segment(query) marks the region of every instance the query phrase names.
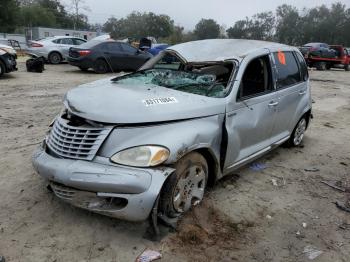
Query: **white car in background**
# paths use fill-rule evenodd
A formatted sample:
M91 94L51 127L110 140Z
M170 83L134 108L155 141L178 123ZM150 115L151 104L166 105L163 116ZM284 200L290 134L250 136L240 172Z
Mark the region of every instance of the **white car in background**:
M53 64L58 64L65 60L68 56L70 47L78 46L86 42L86 40L81 38L69 36L56 36L54 37L50 37L34 41L30 41L28 45L30 47L26 51L27 54L36 57L42 57L50 63Z
M16 57L17 57L17 53L15 49L11 46L8 45L8 40L3 38L0 38L0 48L1 50L10 54Z

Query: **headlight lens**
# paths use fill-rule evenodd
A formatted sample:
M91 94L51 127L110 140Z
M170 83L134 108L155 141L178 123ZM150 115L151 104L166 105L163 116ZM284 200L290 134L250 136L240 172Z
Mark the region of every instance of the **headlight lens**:
M118 164L131 166L142 167L147 167L156 166L161 164L165 162L168 158L170 153L168 149L164 147L158 146L138 146L121 151L117 153L111 157L111 161Z

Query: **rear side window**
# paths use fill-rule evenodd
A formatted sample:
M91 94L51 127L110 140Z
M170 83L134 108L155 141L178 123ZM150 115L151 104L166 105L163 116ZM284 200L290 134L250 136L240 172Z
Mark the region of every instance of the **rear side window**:
M70 38L64 38L59 40L61 41L59 42L60 44L69 45L74 45L73 42L74 41Z
M296 83L301 82L301 76L300 74L298 65L292 52L286 52L278 51L280 52L274 53L274 59L276 64L277 72L277 87L278 89L287 87L296 84Z
M309 76L308 73L308 69L306 63L304 59L299 53L295 53L300 67L301 73L301 77L303 81L307 81Z
M122 50L123 48L124 52L134 54L136 53L137 49L131 46L126 44L122 44Z
M80 45L85 43L86 42L80 39L75 38L74 40L74 44L76 45Z
M100 47L100 49L104 51L115 52L120 52L122 51L120 43L114 42L109 42L102 44Z

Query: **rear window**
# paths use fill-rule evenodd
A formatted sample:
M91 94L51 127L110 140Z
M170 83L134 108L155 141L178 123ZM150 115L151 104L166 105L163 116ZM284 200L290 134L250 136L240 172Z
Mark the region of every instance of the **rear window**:
M94 47L102 43L101 41L94 40L90 40L92 41L89 41L80 45L79 48L89 49Z
M298 65L292 52L286 52L278 51L280 52L274 53L274 59L276 64L277 72L278 70L277 77L277 87L278 89L287 87L295 84L301 81L301 76L300 74Z

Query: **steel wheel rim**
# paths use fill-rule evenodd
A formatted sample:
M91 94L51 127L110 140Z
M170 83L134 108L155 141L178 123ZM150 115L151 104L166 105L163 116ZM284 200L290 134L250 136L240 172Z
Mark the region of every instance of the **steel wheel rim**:
M206 175L205 171L202 166L194 165L189 168L185 170L183 175L181 176L176 185L173 194L173 205L175 210L180 213L183 213L187 211L193 206L197 205L203 200L206 183Z
M300 120L297 126L294 134L294 138L293 141L295 145L299 145L302 142L306 128L306 121L304 118Z

